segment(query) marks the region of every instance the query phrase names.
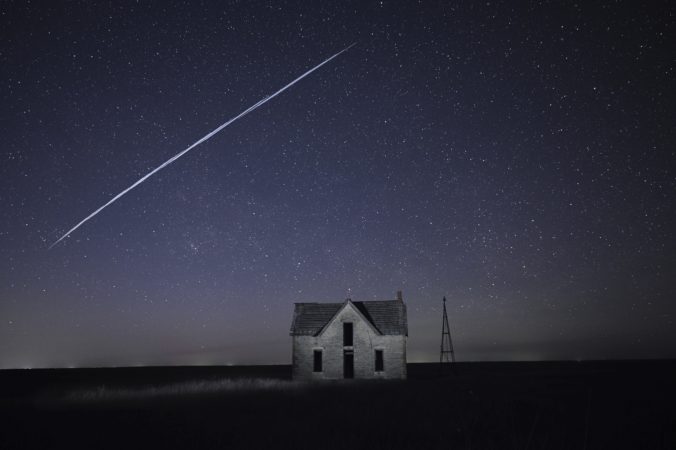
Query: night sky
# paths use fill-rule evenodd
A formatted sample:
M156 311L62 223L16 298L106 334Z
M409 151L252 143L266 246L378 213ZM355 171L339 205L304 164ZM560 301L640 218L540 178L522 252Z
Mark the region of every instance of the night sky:
M0 368L175 364L290 364L290 330L294 302L391 299L402 289L409 316L408 361L438 361L441 327L441 298L446 295L457 360L587 359L676 357L676 44L674 7L648 9L639 2L545 3L514 10L513 2L334 2L185 2L161 2L71 2L65 5L3 2L0 8ZM355 41L353 48L146 181L48 251L49 245L98 207L146 173L243 110Z

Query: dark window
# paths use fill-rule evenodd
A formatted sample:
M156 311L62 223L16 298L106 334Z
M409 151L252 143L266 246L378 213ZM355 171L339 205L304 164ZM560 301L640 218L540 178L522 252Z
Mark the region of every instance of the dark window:
M313 371L316 372L322 372L323 369L322 364L322 350L314 350L314 358Z
M375 350L375 371L378 372L384 371L384 365L383 350Z
M344 323L343 326L343 345L346 346L353 346L353 324L351 323Z

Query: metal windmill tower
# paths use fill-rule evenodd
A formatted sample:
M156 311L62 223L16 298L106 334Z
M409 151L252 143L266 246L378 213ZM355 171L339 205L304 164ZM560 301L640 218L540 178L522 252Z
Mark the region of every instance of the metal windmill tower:
M441 341L440 358L440 368L442 372L445 365L449 363L454 363L455 359L449 324L446 307L446 298L444 295L443 300L443 308L442 331Z

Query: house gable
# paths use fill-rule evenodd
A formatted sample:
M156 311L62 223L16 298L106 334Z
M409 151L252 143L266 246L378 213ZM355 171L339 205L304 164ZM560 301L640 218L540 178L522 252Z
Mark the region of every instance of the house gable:
M315 336L321 337L325 330L329 328L341 315L343 311L347 308L351 308L356 314L365 323L378 335L383 335L374 325L371 321L367 319L364 315L354 304L349 298L343 305L326 324Z
M352 307L357 309L370 325L382 335L408 335L406 305L400 300L360 301L350 301ZM338 303L295 303L294 314L290 330L290 334L294 336L304 335L309 336L316 336L324 330L327 325L346 305L346 301Z

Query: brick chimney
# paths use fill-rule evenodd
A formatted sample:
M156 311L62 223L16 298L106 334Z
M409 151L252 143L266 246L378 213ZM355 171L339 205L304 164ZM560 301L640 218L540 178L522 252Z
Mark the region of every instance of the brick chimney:
M398 290L396 296L396 300L403 302L402 290Z

